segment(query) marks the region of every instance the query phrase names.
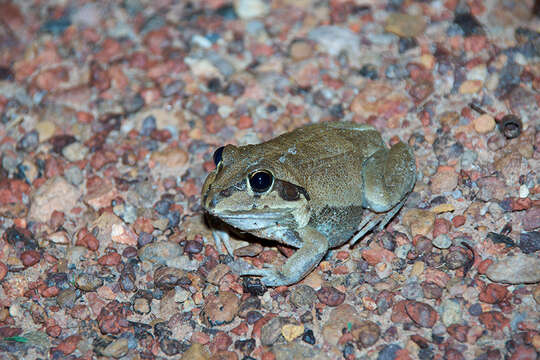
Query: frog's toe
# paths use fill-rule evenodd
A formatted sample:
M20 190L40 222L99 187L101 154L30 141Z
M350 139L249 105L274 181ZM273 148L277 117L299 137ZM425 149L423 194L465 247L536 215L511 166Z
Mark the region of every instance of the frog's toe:
M230 243L230 238L227 232L222 230L213 230L212 233L216 247L217 250L219 254L224 254L222 247L222 244L225 245L225 249L226 249L229 255L233 255L233 251L232 247Z
M260 280L264 285L273 287L278 286L290 284L286 277L273 268L264 268L262 269L251 269L243 272L242 275L260 276Z

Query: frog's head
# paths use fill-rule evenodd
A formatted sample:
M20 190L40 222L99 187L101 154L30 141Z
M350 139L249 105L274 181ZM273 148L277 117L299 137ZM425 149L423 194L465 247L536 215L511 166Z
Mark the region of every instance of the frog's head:
M214 161L217 167L208 176L203 186L202 193L202 205L207 212L240 229L249 232L271 228L282 227L288 228L305 226L309 220L309 205L310 197L306 190L300 185L293 174L293 169L289 169L286 164L279 160L280 155L269 152L262 153L253 145L238 147L227 145L217 149L214 154Z

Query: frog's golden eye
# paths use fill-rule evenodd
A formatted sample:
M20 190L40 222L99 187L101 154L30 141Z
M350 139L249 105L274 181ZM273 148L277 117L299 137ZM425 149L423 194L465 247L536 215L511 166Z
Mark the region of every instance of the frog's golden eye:
M213 160L216 166L222 161L222 156L224 148L224 146L220 146L222 147L217 148L214 153L213 156Z
M249 175L249 183L252 190L257 193L261 193L265 192L271 188L274 182L274 178L272 174L268 171L264 170L256 170Z

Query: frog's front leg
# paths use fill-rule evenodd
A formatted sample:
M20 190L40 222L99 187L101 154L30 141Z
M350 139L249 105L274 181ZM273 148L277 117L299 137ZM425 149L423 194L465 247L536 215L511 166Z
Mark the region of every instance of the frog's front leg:
M359 227L361 231L350 241L352 245L378 224L381 230L401 208L405 202L408 194L412 189L416 181L416 167L415 158L411 148L406 144L399 142L390 149L380 149L368 158L363 164L362 173L364 198L363 203L363 207L381 215L371 214L367 216Z
M303 244L279 269L274 267L259 269L253 269L245 271L240 275L250 275L261 276L262 283L268 286L277 286L294 284L298 282L313 270L320 262L327 252L329 247L328 239L322 234L313 228L307 226L297 231Z

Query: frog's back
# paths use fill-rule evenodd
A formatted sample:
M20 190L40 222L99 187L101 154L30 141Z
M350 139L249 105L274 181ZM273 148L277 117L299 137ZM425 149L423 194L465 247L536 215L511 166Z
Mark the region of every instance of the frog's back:
M325 178L331 181L342 178L347 174L360 174L362 162L377 150L385 146L378 131L369 125L346 122L327 122L304 126L271 140L265 144L277 158L277 160L294 168L299 174L303 174L304 178L313 180Z

